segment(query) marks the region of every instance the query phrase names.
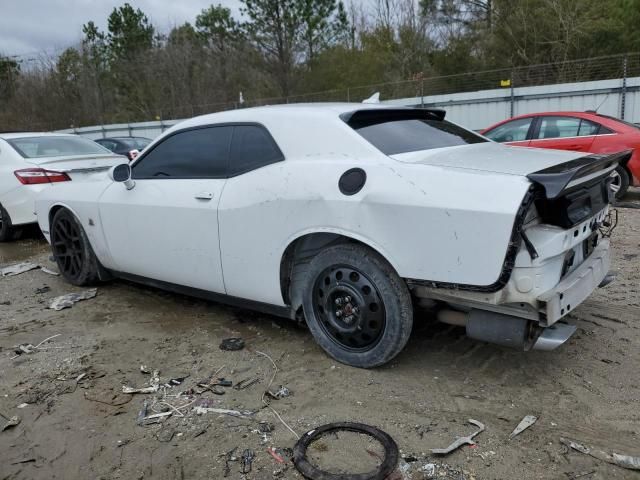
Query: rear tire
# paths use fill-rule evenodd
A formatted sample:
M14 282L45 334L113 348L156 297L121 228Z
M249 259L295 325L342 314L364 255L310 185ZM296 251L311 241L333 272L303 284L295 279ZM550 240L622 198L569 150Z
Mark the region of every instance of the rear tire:
M388 263L377 253L363 246L352 244L341 244L327 248L314 257L309 264L303 298L303 307L307 323L317 343L332 357L342 363L356 367L369 368L379 366L390 361L403 349L409 339L413 322L413 311L410 293L405 283Z
M75 216L68 209L60 209L55 214L51 223L51 245L54 258L63 277L69 282L77 286L84 286L97 283L99 279L99 264L83 228Z
M22 230L13 226L11 219L8 213L0 203L0 242L7 242L19 239L20 235L21 237Z
M629 174L624 166L619 165L611 175L613 179L612 185L612 189L614 190L616 200L620 200L626 193L629 187L630 183L630 178Z

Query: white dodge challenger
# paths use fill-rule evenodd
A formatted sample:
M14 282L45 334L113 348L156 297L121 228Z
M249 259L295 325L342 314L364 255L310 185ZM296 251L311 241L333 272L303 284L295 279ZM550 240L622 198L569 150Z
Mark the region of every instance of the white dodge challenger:
M429 308L440 321L465 326L470 338L523 349L551 349L564 342L576 328L559 320L578 306L597 287L608 282L609 236L612 231L610 173L616 166L619 155L599 156L570 152L502 146L445 120L443 111L354 104L319 104L265 107L205 115L179 123L155 140L133 163L114 166L102 181L61 183L41 193L36 201L37 218L63 276L77 286L117 277L305 321L320 346L336 360L358 367L374 367L389 361L404 348L412 328L415 307Z

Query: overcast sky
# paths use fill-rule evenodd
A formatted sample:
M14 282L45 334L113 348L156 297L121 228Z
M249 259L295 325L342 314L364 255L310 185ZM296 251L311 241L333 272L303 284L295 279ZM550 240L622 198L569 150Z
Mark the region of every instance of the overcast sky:
M82 25L93 19L101 29L106 30L106 19L114 7L123 5L126 0L0 0L0 54L9 55L29 56L41 52L58 54L66 47L79 44L82 38ZM167 33L172 26L188 21L193 23L197 14L209 5L219 3L230 8L237 17L240 2L236 0L129 0L130 4L144 12L160 32Z

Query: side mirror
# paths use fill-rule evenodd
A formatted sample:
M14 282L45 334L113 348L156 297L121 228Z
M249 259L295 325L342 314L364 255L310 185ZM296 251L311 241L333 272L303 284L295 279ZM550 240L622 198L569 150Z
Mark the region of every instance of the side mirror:
M109 177L112 181L120 183L124 183L124 184L128 191L135 187L135 182L131 178L131 169L129 164L120 164L113 167L109 170Z

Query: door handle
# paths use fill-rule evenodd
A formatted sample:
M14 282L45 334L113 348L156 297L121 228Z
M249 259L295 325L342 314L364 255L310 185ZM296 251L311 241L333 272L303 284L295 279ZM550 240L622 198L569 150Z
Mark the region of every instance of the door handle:
M200 192L195 195L195 199L202 200L209 200L213 199L214 196L213 193L209 192Z

